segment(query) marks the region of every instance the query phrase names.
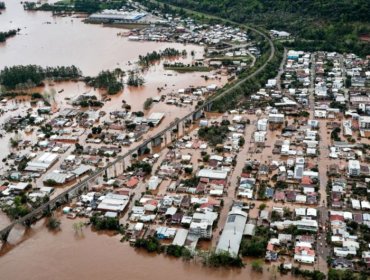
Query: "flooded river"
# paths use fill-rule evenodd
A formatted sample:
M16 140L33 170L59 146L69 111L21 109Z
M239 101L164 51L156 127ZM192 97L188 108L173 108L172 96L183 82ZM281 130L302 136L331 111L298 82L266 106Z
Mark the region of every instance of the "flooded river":
M202 58L204 53L203 47L192 45L185 46L177 43L139 42L130 41L125 37L116 36L122 29L96 25L84 24L81 18L61 17L55 17L49 12L31 12L24 11L20 1L12 0L5 0L7 9L0 15L0 31L6 31L13 28L21 28L20 34L8 39L5 43L0 44L0 69L6 66L17 65L35 64L43 66L74 65L81 69L85 76L96 75L102 70L120 68L126 71L136 69L135 63L140 55L153 51L159 51L169 47L181 50L187 49L189 56L179 61L189 63L194 59ZM192 86L203 86L211 84L216 84L220 86L226 83L228 77L222 76L207 81L201 76L206 73L187 73L179 74L173 71L164 70L161 63L151 67L142 74L145 81L145 86L138 88L125 87L123 93L113 97L114 101L106 105L103 110L121 109L123 99L131 106L133 111L142 110L144 101L149 97L155 97L159 95L175 93L181 88ZM40 89L41 92L55 87L56 91L64 90L63 94L58 95L56 102L62 106L65 97L74 97L87 92L99 94L99 92L87 87L82 83L75 83L67 82ZM177 107L162 104L154 107L154 111L160 111L169 115L171 111L180 112ZM158 87L163 89L161 93L157 92ZM191 50L195 53L194 57L190 56Z
M242 269L212 269L204 267L200 263L186 262L161 255L154 255L135 250L126 243L119 243L119 236L113 237L103 234L94 233L88 228L84 229L82 235L76 235L72 228L73 220L62 219L62 231L55 233L50 232L45 229L42 221L28 232L28 240L19 244L13 249L0 258L1 279L10 279L17 280L21 279L36 280L51 279L55 280L80 279L103 279L107 280L114 279L126 279L135 280L152 279L152 280L175 277L179 280L238 279L272 279L268 272L262 274L253 272L249 263Z
M144 55L148 52L163 49L167 47L181 48L181 44L162 43L152 42L129 42L127 38L116 36L123 29L86 24L83 23L81 18L61 17L55 17L49 12L41 12L24 11L20 1L14 0L5 0L7 9L3 11L0 17L0 31L6 31L17 28L21 29L20 33L14 37L7 40L6 43L0 44L0 68L11 65L30 64L35 64L43 66L65 66L74 64L81 69L84 75L97 75L101 70L108 69L113 69L117 67L124 68L128 65L128 62L137 60L138 55ZM201 47L193 47L199 53Z

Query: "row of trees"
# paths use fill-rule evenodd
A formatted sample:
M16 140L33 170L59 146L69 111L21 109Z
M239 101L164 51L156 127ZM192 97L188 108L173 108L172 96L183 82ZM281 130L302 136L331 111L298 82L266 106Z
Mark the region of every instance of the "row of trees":
M354 271L350 270L340 270L330 269L328 273L328 280L366 280L368 279L368 275L365 274L367 273L361 273L357 274L352 272Z
M69 66L50 67L42 68L41 66L33 65L21 65L17 66L5 67L0 73L0 84L4 86L9 89L22 88L28 88L36 86L41 85L43 81L47 78L51 78L59 80L63 80L76 79L81 76L81 72L75 65Z
M233 256L228 252L218 252L212 251L207 254L203 256L203 263L208 266L213 267L235 267L239 268L244 267L244 264L242 260L239 256Z
M5 42L8 38L16 35L17 34L17 30L9 30L11 31L4 32L0 32L0 43L3 42ZM0 4L1 6L1 2Z
M127 1L125 0L112 0L108 1L92 0L75 0L74 3L74 8L76 12L93 13L106 9L122 9L123 5L127 5Z
M163 251L163 249L158 239L154 237L150 236L151 237L145 238L137 239L134 244L134 247L144 249L149 252L155 252L159 253Z
M176 57L182 55L182 56L186 56L187 54L186 50L183 50L181 53L179 50L172 48L166 48L165 50L157 52L158 51L154 51L150 53L148 53L144 56L139 55L139 63L141 66L145 66L147 67L157 61L158 61L163 58L171 58Z
M73 12L73 11L77 12L90 14L95 13L101 11L105 9L120 9L127 4L127 0L112 0L108 1L92 0L74 0L70 1L59 1L54 4L44 3L38 6L36 2L24 2L23 6L25 10L37 10L59 12Z
M322 272L318 270L304 270L297 267L293 267L292 270L292 275L293 275L307 279L316 280L322 280L326 279L326 275Z
M119 230L120 228L120 226L118 218L101 216L99 215L93 215L90 219L90 221L93 227L97 230Z
M4 2L0 2L0 10L7 8L6 7Z

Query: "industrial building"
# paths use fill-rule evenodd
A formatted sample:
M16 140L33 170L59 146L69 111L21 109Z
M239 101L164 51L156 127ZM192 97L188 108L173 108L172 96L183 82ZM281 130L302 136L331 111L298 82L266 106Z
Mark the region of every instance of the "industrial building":
M229 212L225 226L217 246L216 251L217 252L225 251L230 253L231 255L236 256L238 255L240 245L244 231L248 215L239 208L235 207Z
M145 17L147 15L146 13L136 12L121 11L113 10L105 10L100 13L97 13L90 15L88 19L91 21L98 22L115 22L130 23L134 23Z
M197 177L200 177L212 179L225 180L227 177L228 172L225 170L218 170L206 169L202 169L198 171Z
M162 120L165 116L165 114L163 113L155 112L157 113L153 113L146 119L146 123L151 123L155 126L157 126Z
M121 212L125 209L129 202L129 197L126 195L122 195L110 193L107 194L107 195L101 198L101 202L99 204L97 208L98 210L114 212Z
M35 160L28 162L26 167L25 170L26 171L37 172L44 172L48 170L51 166L57 162L59 156L56 154L47 152L45 153L44 153L39 157Z

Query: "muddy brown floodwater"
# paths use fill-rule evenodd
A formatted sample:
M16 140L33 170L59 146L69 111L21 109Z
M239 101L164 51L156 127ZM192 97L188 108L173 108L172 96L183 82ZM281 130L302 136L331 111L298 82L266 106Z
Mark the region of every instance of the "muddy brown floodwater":
M161 255L149 254L130 247L128 243L119 243L119 236L110 236L93 232L89 228L85 228L82 235L76 235L72 227L74 221L62 218L62 231L56 233L50 232L45 229L42 221L29 230L26 235L28 240L19 244L0 258L1 279L7 279L18 280L22 279L35 280L51 279L56 280L81 279L98 280L122 279L139 280L150 279L154 280L175 277L179 280L237 279L270 279L271 275L266 271L262 274L251 271L250 262L244 269L212 269L204 267L200 263L186 262Z
M144 55L148 52L162 49L168 47L181 48L181 44L149 42L133 42L124 37L117 36L117 33L123 30L109 27L103 27L96 25L84 24L81 18L63 17L56 17L48 12L42 12L24 11L20 1L14 0L5 0L6 8L0 16L0 31L7 31L11 29L21 28L20 33L14 37L9 39L4 43L0 44L0 69L5 66L25 64L35 64L43 66L47 66L76 65L81 69L84 75L95 75L102 70L107 69L113 69L117 67L124 68L128 63L137 60L138 55ZM198 47L196 51L202 49Z

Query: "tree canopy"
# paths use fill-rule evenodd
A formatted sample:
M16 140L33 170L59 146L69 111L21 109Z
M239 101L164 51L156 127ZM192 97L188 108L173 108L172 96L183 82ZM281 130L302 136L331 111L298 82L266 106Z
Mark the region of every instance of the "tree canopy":
M19 65L17 66L5 67L0 73L0 84L10 89L13 89L20 86L23 87L31 87L36 86L41 84L44 79L49 78L59 79L60 80L75 79L81 76L81 72L75 65L69 66L48 67L42 68L41 66L33 65Z

